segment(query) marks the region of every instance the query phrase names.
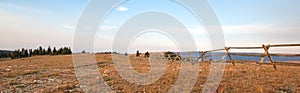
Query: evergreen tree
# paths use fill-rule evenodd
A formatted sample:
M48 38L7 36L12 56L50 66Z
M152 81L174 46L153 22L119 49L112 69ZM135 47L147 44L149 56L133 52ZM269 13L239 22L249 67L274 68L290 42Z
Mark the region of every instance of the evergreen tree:
M42 55L46 55L47 53L46 49L42 49Z
M66 47L64 47L62 51L62 54L71 54L72 53L70 48Z
M10 56L10 52L7 52L6 55L7 58L11 57Z
M81 53L85 54L86 52L84 49Z
M34 55L38 55L39 53L38 49L34 49L33 54Z
M68 47L68 54L72 54L72 51L70 47Z
M25 49L23 47L20 52L20 58L21 58L25 57Z
M19 50L16 50L10 53L11 57L11 59L15 59L19 58L19 53L20 55Z
M10 51L10 55L11 59L14 59L14 55L13 57L14 52L15 51L11 52Z
M38 55L43 55L43 49L41 45L38 50Z
M29 57L28 51L29 50L25 49L25 55L24 53L25 57Z
M32 49L29 49L29 57L31 57L33 53Z
M8 53L10 52L0 52L0 59L3 58L7 58L8 57Z
M54 55L58 55L57 52L56 48L54 46L53 51L52 55L53 54Z
M58 52L58 56L59 55L63 54L63 48L59 48Z
M17 52L17 58L21 58L21 51L19 49L15 52Z
M14 51L8 52L0 52L0 58L8 57L12 57L10 58L14 59L28 57L30 57L36 55L63 55L72 54L71 48L69 47L62 47L57 50L54 46L53 51L50 46L49 46L47 50L44 48L41 47L43 46L39 46L39 48L33 49L28 49L22 48L21 50L19 49Z
M52 49L51 51L50 45L47 50L47 55L51 55L52 53Z

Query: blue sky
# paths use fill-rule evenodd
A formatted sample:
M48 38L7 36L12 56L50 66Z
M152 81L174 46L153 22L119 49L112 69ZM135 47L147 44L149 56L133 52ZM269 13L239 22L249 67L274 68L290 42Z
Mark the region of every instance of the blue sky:
M0 0L0 29L1 33L0 42L1 42L0 49L7 49L11 50L24 47L27 48L35 48L41 45L47 47L48 45L57 47L66 46L72 46L77 21L88 2L88 0L22 0ZM292 43L300 43L299 33L300 29L300 0L209 0L210 3L221 23L224 33L226 46L259 46L263 44ZM113 38L119 26L131 17L143 11L155 10L164 12L175 17L185 25L189 29L197 43L198 50L210 50L209 40L203 28L202 23L197 21L189 11L176 3L166 0L151 0L147 1L137 0L130 0L119 6L108 15L101 28L101 31L97 34L97 38L95 41L95 51L108 51L110 50ZM129 48L133 51L138 47L141 51L172 50L177 50L174 46L174 42L172 42L162 35L155 33L150 33L134 40L133 47ZM281 49L271 49L275 52L295 52L300 53L299 47L294 48ZM142 43L151 38L151 41L146 41L158 43L154 47L152 43ZM146 46L152 46L150 49ZM159 38L165 38L163 40Z

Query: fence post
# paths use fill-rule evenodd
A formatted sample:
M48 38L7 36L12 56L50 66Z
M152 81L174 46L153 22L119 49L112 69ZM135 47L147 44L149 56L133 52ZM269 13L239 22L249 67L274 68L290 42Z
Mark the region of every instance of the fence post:
M232 57L229 52L230 48L231 47L225 47L226 53L228 56L233 65L235 65L234 61Z
M262 45L265 51L261 59L260 63L262 63L265 59L266 56L268 56L270 61L273 65L274 69L278 69L277 68L273 59L269 52L270 45Z
M267 51L265 49L265 45L263 43L262 47L263 47L265 51L264 54L263 54L261 59L259 63L260 63L260 66L262 62L263 63L267 54Z
M204 61L204 57L206 57L206 53L208 52L205 51L204 50L199 58L200 61L201 59L202 63Z
M264 47L265 51L267 51L267 54L270 60L273 65L274 69L277 69L275 63L275 62L270 54L268 50L269 50L270 46L268 45Z
M176 54L176 56L174 60L176 61L178 61L176 60L181 61L181 57L180 59L179 54Z
M169 53L167 59L168 61L172 61L171 55Z
M190 53L187 53L187 58L186 56L185 62L191 62L192 60L190 56Z

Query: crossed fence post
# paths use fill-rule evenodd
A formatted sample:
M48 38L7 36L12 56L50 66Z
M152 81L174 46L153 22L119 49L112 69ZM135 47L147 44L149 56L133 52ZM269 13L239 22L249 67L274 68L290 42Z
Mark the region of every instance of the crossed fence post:
M207 58L206 55L207 52L205 51L204 50L199 58L199 60L204 61L204 58Z
M273 65L274 69L278 69L277 68L274 61L269 52L270 45L262 45L263 49L265 50L264 54L263 54L261 59L260 62L260 63L264 62L266 56L270 57L269 58L269 59Z
M176 61L178 61L176 60L181 61L181 57L180 59L179 54L176 54L176 56L174 60Z
M170 61L172 61L171 54L168 54L167 60Z
M232 61L232 63L235 67L235 64L232 57L231 56L229 52L230 48L231 47L225 47L226 52L225 53L223 57L222 58L223 62L224 61L227 54L230 60L231 63Z
M190 53L187 53L187 56L184 61L187 62L191 62L192 60L190 56Z

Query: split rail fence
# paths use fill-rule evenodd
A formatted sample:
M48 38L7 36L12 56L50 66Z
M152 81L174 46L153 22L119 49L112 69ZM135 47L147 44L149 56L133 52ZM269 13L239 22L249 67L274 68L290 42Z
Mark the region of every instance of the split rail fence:
M223 56L221 60L224 61L227 55L230 63L231 62L234 66L235 64L233 57L230 55L245 56L261 56L261 60L258 62L259 64L263 63L267 55L271 63L275 69L277 68L275 62L275 60L271 57L274 56L300 56L300 54L271 54L269 51L271 47L291 47L300 46L300 44L276 44L272 45L268 44L268 45L263 44L261 47L226 47L223 49L217 49L213 50L205 51L202 52L200 57L196 58L199 59L197 60L204 61L205 58L207 58L207 53L211 52L224 51L225 49L225 54ZM229 51L233 49L245 50L254 49L263 49L264 51L264 53L262 54L241 54L237 53L233 54L229 53L231 52ZM191 60L193 60L194 59L190 57L190 53L188 53L186 58L184 58L184 61ZM178 57L178 54L175 59L182 59ZM168 59L168 60L171 59L169 54ZM213 55L211 56L215 56L217 55Z

